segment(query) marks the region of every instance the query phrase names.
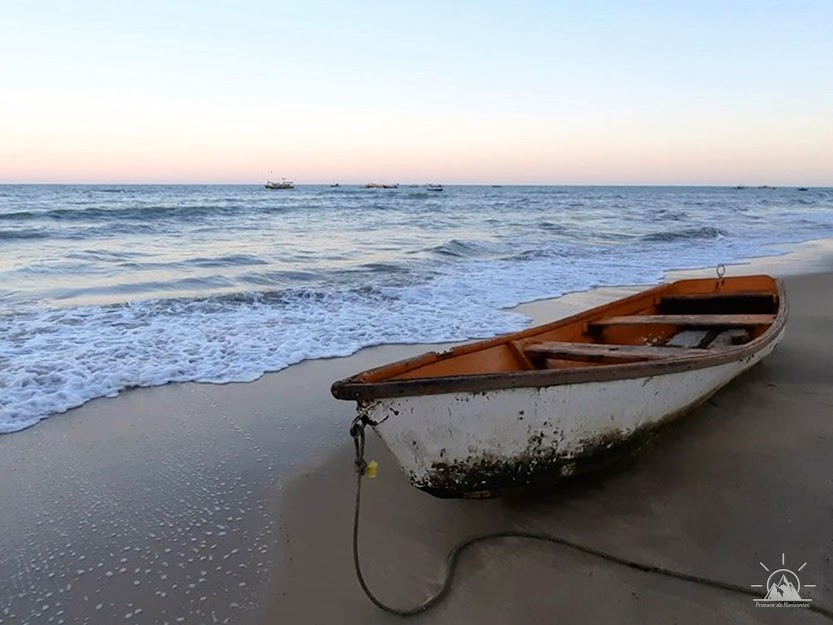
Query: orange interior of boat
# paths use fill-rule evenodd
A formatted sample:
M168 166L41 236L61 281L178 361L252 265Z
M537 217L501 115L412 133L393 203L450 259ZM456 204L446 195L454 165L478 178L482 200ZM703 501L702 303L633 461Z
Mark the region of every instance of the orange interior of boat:
M584 368L699 355L748 343L763 334L775 321L781 307L779 282L769 276L760 275L728 278L684 280L659 286L564 319L493 339L463 345L442 353L430 353L369 371L353 378L358 382L372 382L523 371L527 370Z

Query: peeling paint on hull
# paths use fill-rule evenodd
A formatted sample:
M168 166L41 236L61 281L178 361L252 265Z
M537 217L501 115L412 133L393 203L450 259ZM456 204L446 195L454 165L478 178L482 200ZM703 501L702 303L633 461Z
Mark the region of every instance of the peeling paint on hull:
M568 457L559 454L556 450L537 447L535 440L531 441L533 450L528 453L510 459L490 458L473 458L463 462L453 463L437 462L433 464L424 481L413 483L420 489L440 498L487 498L534 488L539 489L551 488L572 477L606 468L618 461L639 452L655 435L663 425L692 410L701 402L687 408L655 425L646 425L627 435L621 432L611 432L596 439L582 442L577 451Z

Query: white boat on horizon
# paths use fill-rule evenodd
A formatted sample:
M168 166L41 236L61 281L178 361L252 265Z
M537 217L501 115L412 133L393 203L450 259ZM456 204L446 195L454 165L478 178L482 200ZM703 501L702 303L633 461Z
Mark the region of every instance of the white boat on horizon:
M274 190L293 189L295 188L294 183L291 181L286 180L286 178L282 178L280 182L270 181L265 182L265 188Z

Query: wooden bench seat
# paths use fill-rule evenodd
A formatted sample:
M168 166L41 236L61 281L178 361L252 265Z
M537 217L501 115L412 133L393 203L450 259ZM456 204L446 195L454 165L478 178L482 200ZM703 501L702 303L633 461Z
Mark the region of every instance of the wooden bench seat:
M587 324L590 329L612 326L637 325L672 325L688 327L722 327L727 328L771 325L776 319L776 315L766 314L747 314L743 315L727 314L705 314L699 315L670 314L666 315L636 315L607 317Z
M673 357L703 355L710 352L706 349L659 346L648 346L548 341L524 345L522 349L525 355L531 359L542 358L562 359L569 360L575 359L634 360L659 360Z

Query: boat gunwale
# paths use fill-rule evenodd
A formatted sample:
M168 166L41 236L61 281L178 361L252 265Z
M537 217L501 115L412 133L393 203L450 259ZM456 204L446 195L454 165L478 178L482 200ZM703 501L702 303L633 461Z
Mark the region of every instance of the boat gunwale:
M752 357L779 337L787 322L788 308L781 279L768 276L742 276L746 278L770 277L774 282L779 304L774 321L762 334L747 343L718 350L704 350L703 354L672 356L667 359L563 369L543 369L392 380L367 381L363 378L393 367L405 367L409 370L445 358L459 356L505 343L524 339L587 318L589 313L603 314L606 310L658 294L668 289L674 282L661 284L652 288L552 322L490 339L465 344L444 352L430 352L370 369L336 382L331 387L332 394L339 399L360 401L402 397L457 393L482 393L498 390L546 387L564 385L646 378L708 368Z

